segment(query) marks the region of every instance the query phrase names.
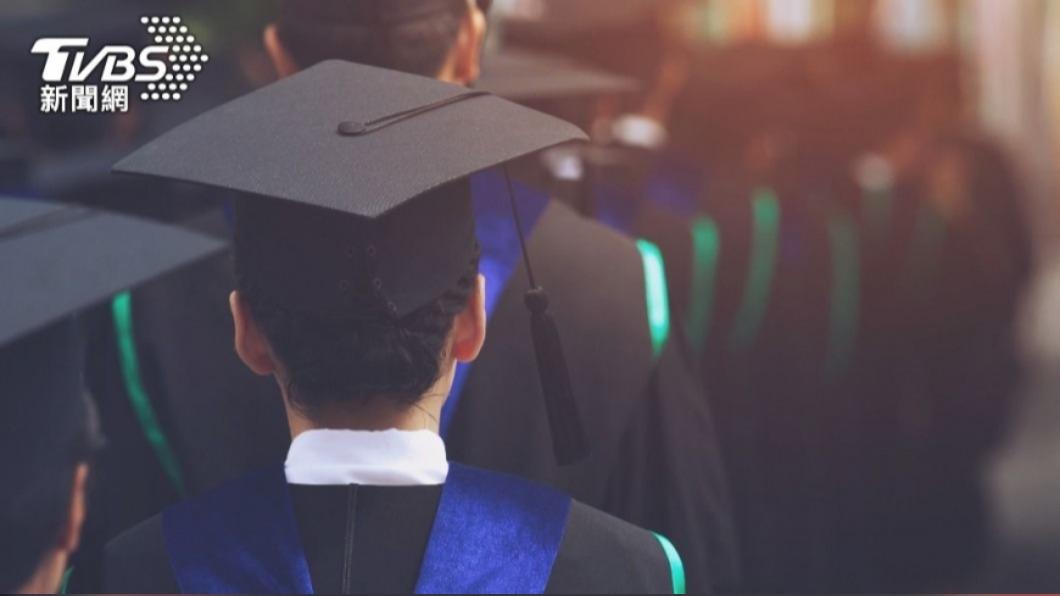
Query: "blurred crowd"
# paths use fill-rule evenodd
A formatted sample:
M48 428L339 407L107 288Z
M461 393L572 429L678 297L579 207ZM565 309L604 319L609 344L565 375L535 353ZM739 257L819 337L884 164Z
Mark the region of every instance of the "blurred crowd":
M607 157L587 155L596 193L580 202L586 213L659 243L666 256L674 315L691 341L719 424L731 485L746 588L763 591L955 589L982 572L988 560L990 537L982 474L987 457L1002 435L1021 373L1013 331L1017 307L1031 274L1032 259L1022 182L1002 149L983 135L966 116L969 99L958 56L944 50L896 55L861 28L820 42L792 46L749 41L723 47L676 44L665 16L566 39L525 37L532 47L557 51L639 79L645 92L630 100L637 114L666 124L665 142L651 147L624 135L623 118L592 126ZM509 38L523 41L514 25Z

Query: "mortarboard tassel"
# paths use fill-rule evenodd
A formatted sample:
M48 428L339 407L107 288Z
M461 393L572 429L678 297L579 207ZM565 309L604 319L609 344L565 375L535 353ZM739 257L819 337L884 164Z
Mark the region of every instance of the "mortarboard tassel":
M555 458L559 465L567 465L578 462L588 456L589 451L586 438L572 389L566 361L555 322L549 310L549 299L544 289L537 285L530 262L515 197L515 192L506 166L503 168L513 215L530 287L524 299L531 316L531 334L550 427Z

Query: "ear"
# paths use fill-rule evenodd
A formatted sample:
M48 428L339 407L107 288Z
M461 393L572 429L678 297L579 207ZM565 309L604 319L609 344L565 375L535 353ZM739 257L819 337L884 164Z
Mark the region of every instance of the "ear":
M79 545L81 529L86 515L86 500L87 482L89 470L87 464L81 463L75 468L67 518L66 522L59 537L57 548L64 553L69 554L75 551Z
M300 70L298 66L282 43L278 34L277 28L275 23L271 23L265 27L263 34L263 44L270 59L279 78L284 78L296 73Z
M451 354L456 361L463 362L473 361L478 355L485 341L486 327L485 296L485 277L478 274L475 289L469 297L466 308L454 318Z
M267 340L249 311L249 307L237 290L230 293L229 301L234 327L234 348L238 356L249 369L256 374L264 376L274 373L277 368Z
M452 71L454 82L464 85L469 85L478 79L480 74L480 58L487 27L485 15L474 0L468 0L468 9L462 21L455 45L453 49L453 67Z

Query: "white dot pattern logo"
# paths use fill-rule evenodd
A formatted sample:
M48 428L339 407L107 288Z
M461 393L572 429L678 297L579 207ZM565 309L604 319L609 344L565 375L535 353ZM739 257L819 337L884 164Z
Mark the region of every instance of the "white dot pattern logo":
M208 62L209 58L188 27L179 16L149 16L141 16L140 21L145 27L146 32L152 37L156 45L165 45L168 50L168 59L163 80L146 84L146 91L140 92L140 99L144 101L178 101L189 88L189 83L195 80L194 72L201 72L204 64Z

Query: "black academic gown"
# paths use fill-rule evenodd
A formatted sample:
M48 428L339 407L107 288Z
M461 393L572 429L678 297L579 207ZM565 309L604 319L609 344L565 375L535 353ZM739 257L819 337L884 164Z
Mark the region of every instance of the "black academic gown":
M592 451L587 461L561 468L554 463L546 414L541 398L522 296L528 288L524 269L515 270L492 318L486 343L469 376L446 441L450 459L521 476L560 488L578 499L638 525L655 530L671 539L683 557L691 593L732 586L737 574L734 532L714 421L675 324L661 354L653 355L646 315L645 279L640 255L631 240L577 214L566 205L553 201L542 215L528 243L536 277L549 293Z
M296 525L316 593L412 593L416 585L442 491L442 486L386 487L374 486L317 486L289 485ZM545 593L672 593L671 565L657 540L650 533L580 503L574 501ZM154 516L120 536L106 548L104 593L179 593L164 538L161 516Z
M646 316L645 278L640 255L632 241L578 215L554 200L541 216L528 242L538 280L549 292L593 454L587 462L564 469L555 464L523 297L528 285L521 265L513 274L490 321L485 348L471 370L446 441L452 460L541 481L622 519L663 534L672 541L684 559L690 591L701 592L735 584L736 557L727 490L711 414L673 325L670 340L658 356L654 354ZM278 392L271 380L253 376L232 353L227 294L231 287L231 259L224 254L133 292L138 347L155 365L151 384L166 388L153 397L167 416L172 441L181 461L188 493L193 494L281 457L289 442Z

